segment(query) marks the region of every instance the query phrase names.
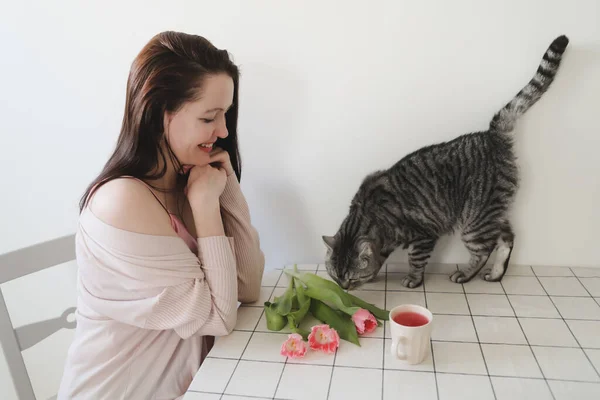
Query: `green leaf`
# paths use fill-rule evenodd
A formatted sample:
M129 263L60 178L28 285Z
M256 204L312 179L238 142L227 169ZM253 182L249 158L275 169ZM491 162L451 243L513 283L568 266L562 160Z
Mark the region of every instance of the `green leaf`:
M309 286L305 289L305 294L309 297L334 306L339 310L351 316L357 311L359 310L359 307L349 307L345 305L341 299L338 294L333 291L323 287L317 288Z
M288 314L288 316L292 316L294 319L297 325L301 324L300 323L304 318L308 312L310 307L311 299L307 297L305 301L300 307L299 309Z
M367 310L373 314L377 319L385 321L389 320L389 311L381 309L376 306L361 299L349 293L348 293L353 305Z
M276 309L278 304L274 303L271 303L267 301L264 304L264 310L266 318L267 326L268 329L274 331L280 331L286 324L286 318L278 313Z
M329 290L335 293L339 297L345 307L352 307L352 302L350 298L346 292L338 285L334 282L323 278L315 274L307 272L302 273L294 272L288 270L284 270L284 273L297 279L304 283L307 287L314 288L320 288Z
M277 311L281 316L285 316L291 312L293 303L294 291L294 279L290 279L290 283L283 296L281 296L277 305Z
M292 325L296 330L308 312L309 311L311 299L304 294L304 289L303 285L299 282L295 282L296 293L297 294L293 296L298 304L298 308L291 312L287 315L288 319L288 324L291 329Z
M301 281L296 278L290 278L294 280L294 283L298 300L299 303L302 304L304 303L306 297L304 291L305 289Z
M363 300L345 291L338 285L334 282L327 279L322 278L318 275L306 272L304 273L292 272L288 270L283 271L289 275L292 276L301 281L307 286L312 287L325 288L335 292L346 307L357 307L366 309L374 315L378 320L389 320L389 311L379 308L374 305ZM340 308L336 303L336 307Z
M300 306L297 294L294 294L292 297L292 305L291 309L292 311L297 310L301 307Z
M358 334L354 323L350 317L334 310L321 301L313 299L311 302L310 311L314 317L333 328L338 332L340 338L352 343L360 347L360 343L358 338Z

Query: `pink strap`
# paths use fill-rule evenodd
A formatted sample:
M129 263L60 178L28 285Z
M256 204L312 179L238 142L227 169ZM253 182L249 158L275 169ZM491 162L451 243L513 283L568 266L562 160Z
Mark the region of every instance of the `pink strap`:
M157 195L154 192L149 184L142 180L133 176L121 176L124 178L130 178L138 181L148 188L150 192L170 216L171 214L167 208Z
M136 180L140 182L147 187L150 192L155 198L167 213L170 219L170 222L173 229L184 241L187 244L191 251L197 254L198 247L197 242L193 236L189 232L185 226L176 216L169 212L167 208L158 196L153 192L152 187L142 180L133 176L126 175L121 178L128 178ZM90 200L93 193L99 185L106 182L106 180L100 182L93 187L86 201L86 207Z

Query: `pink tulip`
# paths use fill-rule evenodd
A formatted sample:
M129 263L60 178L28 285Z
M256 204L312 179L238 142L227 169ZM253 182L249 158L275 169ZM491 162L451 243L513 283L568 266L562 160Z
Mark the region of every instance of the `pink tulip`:
M307 350L306 345L301 335L294 333L289 335L287 340L282 344L280 354L291 358L300 358L304 356Z
M329 327L330 326L325 324L323 325L316 325L311 328L311 331L308 337L309 347L314 350L320 350L326 353L331 354L339 347L340 339L338 332L334 329Z
M355 324L358 334L362 335L363 334L367 334L373 332L378 327L377 321L373 315L368 311L361 308L352 315L352 319Z

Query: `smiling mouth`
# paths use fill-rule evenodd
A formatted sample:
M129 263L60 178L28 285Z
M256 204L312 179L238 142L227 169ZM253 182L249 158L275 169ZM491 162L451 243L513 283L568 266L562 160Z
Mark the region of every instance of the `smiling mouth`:
M208 153L210 153L213 149L214 143L210 143L206 144L202 144L198 145L201 151Z

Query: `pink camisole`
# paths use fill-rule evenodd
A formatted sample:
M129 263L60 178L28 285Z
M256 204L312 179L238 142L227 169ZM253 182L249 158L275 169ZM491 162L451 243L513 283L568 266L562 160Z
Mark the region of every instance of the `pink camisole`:
M198 245L196 240L189 232L183 223L178 217L171 213L167 211L170 218L172 227L177 234L187 245L194 254L198 255Z

